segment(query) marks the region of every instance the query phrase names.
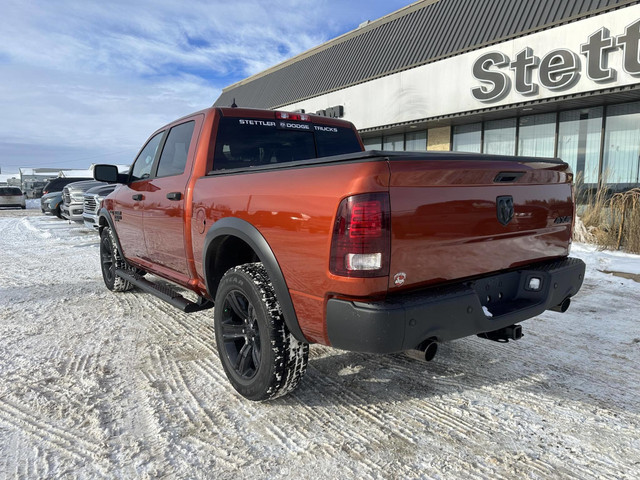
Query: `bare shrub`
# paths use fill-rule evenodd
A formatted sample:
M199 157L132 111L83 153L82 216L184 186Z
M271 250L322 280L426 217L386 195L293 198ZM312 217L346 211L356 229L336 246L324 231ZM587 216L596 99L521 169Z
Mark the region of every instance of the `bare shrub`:
M633 253L640 253L640 188L635 188L628 191L613 195L609 203L612 213L611 232L614 242L613 246L616 250L622 247L627 251Z
M633 253L640 253L640 188L635 188L624 192L612 194L606 187L605 185L597 189L581 189L578 198L578 203L582 205L582 213L581 218L584 228L577 221L574 236L575 241L590 241L603 248L615 250L621 249Z

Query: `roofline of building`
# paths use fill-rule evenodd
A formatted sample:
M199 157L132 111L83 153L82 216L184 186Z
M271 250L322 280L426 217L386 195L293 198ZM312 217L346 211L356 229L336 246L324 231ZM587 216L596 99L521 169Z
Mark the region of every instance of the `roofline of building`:
M617 4L601 8L529 29L462 49L389 71L318 93L299 98L292 102L276 104L265 108L275 109L282 108L293 103L299 103L310 99L401 72L463 54L472 51L509 41L563 25L567 24L639 3L639 0L623 0ZM368 30L375 29L389 22L435 3L441 0L420 0L368 24L322 44L259 73L228 86L221 90L223 94L243 85L249 84L260 78L287 67L304 59L364 33Z
M424 65L436 62L466 53L502 43L567 24L579 21L585 18L599 15L607 12L624 8L640 2L637 0L624 0L619 4L612 6L605 7L582 14L577 15L555 22L542 26L519 32L515 34L479 44L420 62L383 73L373 77L347 84L331 90L325 91L321 93L296 100L294 103L302 102L310 99L371 81ZM283 104L270 107L273 109L281 108L289 104ZM282 67L279 65L268 70L269 73ZM259 78L256 76L247 79L240 83L247 83L251 79ZM300 57L295 57L290 60L298 61ZM436 0L429 3L433 3L440 0Z
M251 82L290 65L339 44L365 32L379 27L387 23L421 8L440 1L441 0L419 0L402 8L370 22L362 25L357 28L310 49L295 56L258 73L237 82L222 89L223 93L237 87Z

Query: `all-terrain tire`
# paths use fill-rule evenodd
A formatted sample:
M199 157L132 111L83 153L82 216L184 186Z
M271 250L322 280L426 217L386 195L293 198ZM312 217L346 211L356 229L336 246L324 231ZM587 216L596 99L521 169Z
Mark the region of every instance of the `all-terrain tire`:
M104 227L101 233L100 250L101 267L104 282L108 289L117 292L127 291L132 289L133 285L115 274L116 269L130 269L126 261L121 256L117 248L116 242L112 231L110 227Z
M286 394L297 387L304 375L308 361L309 344L299 341L289 332L269 277L262 263L250 263L233 268L226 272L219 285L215 298L214 323L217 347L222 364L228 379L237 392L248 399L256 401L270 400Z

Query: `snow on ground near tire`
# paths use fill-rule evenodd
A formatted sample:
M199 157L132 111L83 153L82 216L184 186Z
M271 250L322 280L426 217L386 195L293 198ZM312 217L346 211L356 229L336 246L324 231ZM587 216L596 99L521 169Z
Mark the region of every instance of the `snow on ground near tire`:
M523 323L524 339L502 345L474 337L443 344L433 363L422 363L402 355L374 356L312 346L307 374L294 394L268 403L252 403L237 396L226 380L215 347L211 310L187 315L141 291L116 294L105 289L100 272L97 234L33 210L0 210L0 451L0 478L361 478L640 478L640 283L597 271L640 267L640 257L598 252L588 246L574 245L574 254L586 260L589 272L584 287L566 314L549 312Z

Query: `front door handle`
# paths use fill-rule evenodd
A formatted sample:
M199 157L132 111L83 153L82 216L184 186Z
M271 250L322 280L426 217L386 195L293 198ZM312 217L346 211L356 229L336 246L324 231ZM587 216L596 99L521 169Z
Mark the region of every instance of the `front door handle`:
M166 198L170 200L176 201L181 200L182 196L181 192L171 192L166 195Z
M139 201L143 199L144 198L142 194L136 194L132 196L132 199L135 201Z

